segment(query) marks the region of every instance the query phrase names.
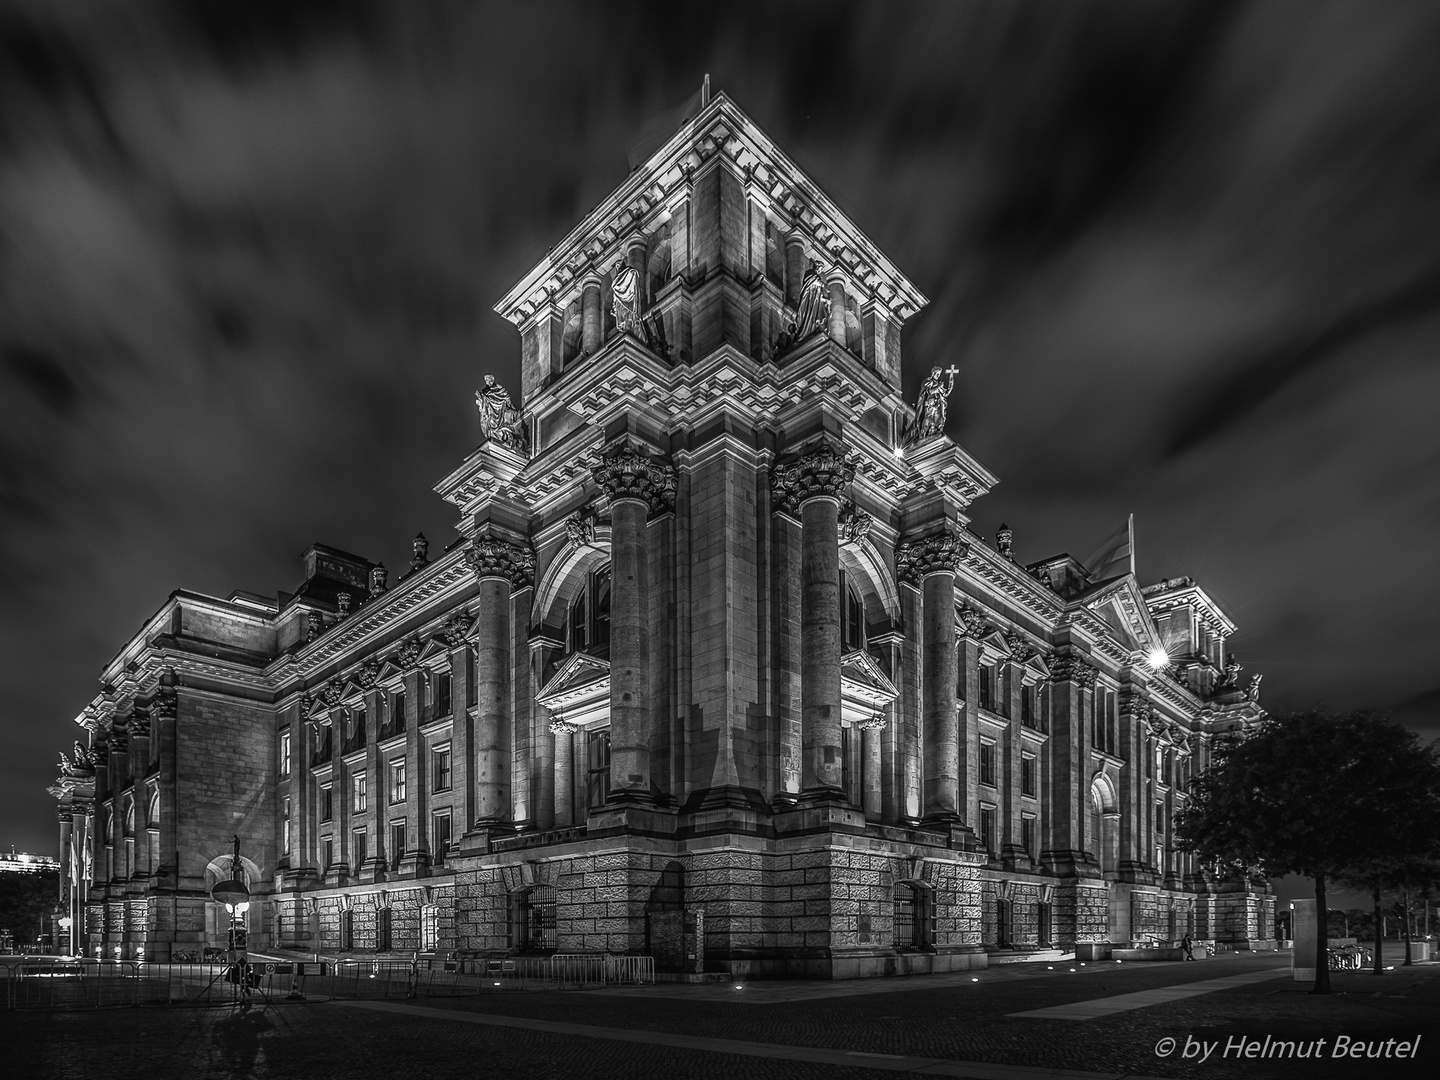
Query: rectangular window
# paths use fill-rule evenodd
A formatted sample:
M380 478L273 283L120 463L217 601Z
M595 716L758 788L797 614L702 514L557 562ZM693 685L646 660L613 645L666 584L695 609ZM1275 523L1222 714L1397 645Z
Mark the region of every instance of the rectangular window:
M1031 858L1035 858L1035 830L1036 818L1026 816L1022 818L1022 846L1027 856Z
M893 946L898 948L913 947L916 943L915 892L911 886L901 883L894 886L893 909Z
M1034 756L1028 755L1022 755L1021 786L1023 795L1032 796L1036 795L1035 782L1036 760Z
M996 778L996 747L994 743L982 740L980 744L980 783L993 786Z
M291 797L287 795L282 798L281 818L282 824L281 850L282 856L289 853L291 838Z
M431 760L432 790L436 792L448 791L451 786L451 746L447 744L432 750Z
M319 821L324 822L332 821L333 816L333 794L332 785L328 783L319 788Z
M446 673L436 673L432 679L432 715L437 718L450 715L451 711L452 684L450 675Z
M995 667L981 664L978 672L979 694L979 706L993 712L995 707Z
M587 732L587 807L594 808L602 806L608 797L610 756L610 729L604 728Z
M279 773L282 777L291 775L291 732L286 728L280 733L279 756Z
M368 858L367 833L365 829L353 830L352 839L353 867L358 870L359 866Z
M360 772L353 777L352 788L353 793L352 804L352 810L357 813L366 811L368 804L368 773Z
M334 862L334 840L330 837L324 837L321 842L321 874L325 873Z
M391 725L394 732L403 732L406 728L407 721L406 710L406 695L402 692L394 695L391 702Z
M993 856L996 851L996 810L992 807L985 807L980 810L981 824L981 839L985 850Z
M432 828L433 840L432 849L434 862L438 864L443 863L451 848L451 812L447 811L437 812L432 816Z
M406 801L406 763L403 758L394 760L390 764L390 803L396 803Z
M439 905L430 904L421 908L421 951L432 952L438 948L439 934Z
M406 849L406 823L402 820L390 822L389 841L390 846L389 857L389 864L392 871L398 869L402 856Z

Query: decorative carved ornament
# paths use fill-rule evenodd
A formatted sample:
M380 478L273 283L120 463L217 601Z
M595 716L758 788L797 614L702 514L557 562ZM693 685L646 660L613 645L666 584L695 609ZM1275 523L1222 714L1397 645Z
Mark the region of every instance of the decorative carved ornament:
M792 462L772 469L771 480L777 510L793 514L809 499L817 497L829 497L839 501L845 498L856 471L855 463L845 456L843 450L825 438Z
M665 512L673 505L676 483L675 472L672 467L642 451L623 445L604 456L592 471L594 479L612 501L627 499L638 499L647 503L651 517Z
M1014 663L1023 664L1038 652L1021 633L1013 630L1005 633L1005 639L1011 650L1011 658Z
M873 523L873 516L851 503L842 514L841 518L840 539L842 543L858 544L867 538Z
M478 535L465 550L465 557L476 578L499 577L508 580L513 590L523 589L533 584L535 561L533 552L528 546L510 542L487 532Z
M980 612L967 606L959 609L958 627L963 635L978 640L988 635L992 629L991 625Z
M361 666L355 673L353 677L357 684L366 689L373 687L378 680L380 673L380 663L375 660L370 660Z
M549 723L549 730L553 733L557 735L573 733L578 729L576 725L562 719L552 719Z
M595 540L595 515L590 508L586 507L579 510L566 520L565 524L568 541L572 547L577 548L593 544Z
M912 541L902 542L896 549L897 568L901 581L918 586L926 576L935 573L958 573L961 563L967 553L967 545L958 535L948 530Z
M403 671L409 671L417 666L422 649L422 644L418 638L411 638L399 647L393 657L393 663Z
M467 639L470 623L468 616L463 612L457 612L438 628L434 636L449 648L454 649L463 646Z
M877 714L874 716L858 722L856 726L863 730L881 730L887 726L888 720L883 715Z
M320 612L312 609L307 612L306 617L306 622L307 630L306 641L311 641L318 637L323 631L323 619Z
M1049 664L1052 682L1073 681L1085 689L1093 689L1098 675L1098 669L1073 652L1067 652L1054 655Z
M151 715L157 718L175 718L178 710L178 678L172 668L166 668L161 674L158 685L151 695L149 708Z
M337 706L344 695L344 684L337 676L327 682L319 691L321 699L329 706Z

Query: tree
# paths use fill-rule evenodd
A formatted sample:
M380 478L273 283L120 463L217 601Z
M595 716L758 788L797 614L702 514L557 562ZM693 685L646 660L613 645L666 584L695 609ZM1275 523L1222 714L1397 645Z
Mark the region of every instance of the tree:
M1220 746L1211 767L1197 777L1189 804L1175 820L1179 845L1204 861L1244 870L1256 867L1272 877L1292 873L1313 879L1319 920L1314 993L1330 992L1326 931L1326 884L1338 878L1354 879L1433 849L1440 820L1440 760L1413 732L1366 711L1340 715L1314 711L1270 717L1245 734Z

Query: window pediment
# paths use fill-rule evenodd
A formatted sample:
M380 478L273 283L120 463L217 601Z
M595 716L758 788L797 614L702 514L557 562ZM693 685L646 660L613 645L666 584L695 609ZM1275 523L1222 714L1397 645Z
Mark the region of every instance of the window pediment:
M854 650L841 657L842 717L853 722L868 719L898 699L898 691L872 656L860 650Z
M537 702L551 712L563 713L566 720L578 723L589 722L597 713L608 716L610 687L610 666L607 660L577 651L567 658L536 696Z

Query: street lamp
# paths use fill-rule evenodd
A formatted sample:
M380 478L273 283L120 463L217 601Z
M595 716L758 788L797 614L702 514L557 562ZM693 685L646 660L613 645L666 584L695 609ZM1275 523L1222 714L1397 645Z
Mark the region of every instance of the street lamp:
M250 986L248 968L248 932L244 924L244 917L250 906L248 889L244 882L239 853L239 839L238 834L233 837L233 849L231 869L231 879L218 882L212 889L211 894L215 901L223 905L230 917L227 939L227 960L230 967L230 979L239 987L243 996L248 998Z

